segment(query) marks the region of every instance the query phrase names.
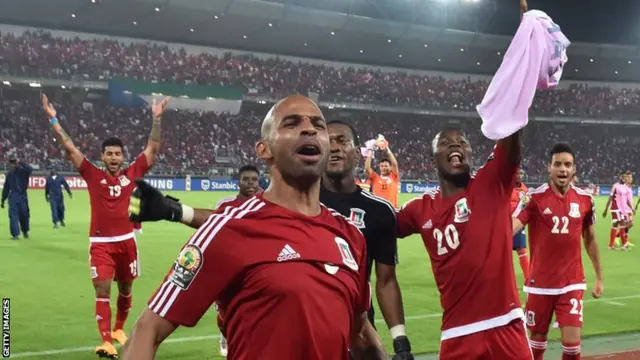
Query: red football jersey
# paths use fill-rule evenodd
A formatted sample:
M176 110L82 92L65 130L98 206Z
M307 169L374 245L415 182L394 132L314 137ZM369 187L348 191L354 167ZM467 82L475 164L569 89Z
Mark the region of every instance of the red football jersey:
M82 177L86 181L90 197L91 213L90 242L114 242L126 240L134 237L134 230L133 225L129 220L128 210L130 195L136 187L133 180L143 177L150 169L145 155L141 153L129 167L121 171L115 176L110 175L107 171L98 168L85 158L78 169Z
M524 288L527 293L550 295L557 295L572 291L586 288L581 252L581 242L583 229L587 228L595 223L595 211L593 198L588 192L572 185L565 196L558 195L549 185L545 184L529 192L529 199L527 204L521 204L513 215L524 224L528 224L531 266L530 278Z
M182 250L173 267L149 303L149 309L176 325L194 326L215 300L225 315L224 322L229 345L228 357L233 359L332 360L349 360L348 350L354 326L354 317L368 310L370 302L370 290L367 278L366 242L359 230L345 218L324 206L318 216L308 217L268 202L258 194L238 207L226 207L223 213L211 215L207 222L197 230Z
M524 319L516 286L512 257L512 237L510 205L510 196L515 183L517 164L512 164L502 147L498 145L484 167L478 170L465 190L454 196L444 199L438 190L426 192L422 197L408 202L398 213L398 231L400 238L416 233L420 233L430 257L435 280L441 295L441 305L444 311L442 322L442 340L458 337L502 326L518 318Z
M219 212L227 207L237 207L241 205L246 201L250 199L248 198L242 198L238 195L234 197L223 198L217 203L215 208L216 212ZM261 192L257 193L260 194Z

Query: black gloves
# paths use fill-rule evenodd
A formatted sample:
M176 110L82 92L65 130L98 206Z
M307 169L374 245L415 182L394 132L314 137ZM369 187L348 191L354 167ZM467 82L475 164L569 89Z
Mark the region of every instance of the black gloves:
M147 183L142 178L135 180L137 187L133 192L130 198L129 213L129 219L133 222L144 222L166 220L177 222L181 221L183 213L179 200L170 196L165 196L159 191Z
M393 345L395 354L392 358L392 360L414 360L413 354L412 356L411 351L411 346L409 340L406 336L397 336L393 341Z

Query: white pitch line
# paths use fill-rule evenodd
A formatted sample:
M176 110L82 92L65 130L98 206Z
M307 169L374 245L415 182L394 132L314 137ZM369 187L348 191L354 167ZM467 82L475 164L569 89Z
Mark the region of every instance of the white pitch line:
M626 306L626 304L620 302L610 301L605 301L609 304L617 306Z
M11 358L17 358L38 357L55 355L82 352L88 352L93 351L96 347L88 346L81 347L47 350L42 351L26 352L11 354ZM210 340L218 339L221 335L209 335L205 336L193 336L167 339L162 343L177 343ZM598 303L596 302L611 303L620 300L635 299L640 298L640 294L633 295L609 298L593 299L588 299L584 300L584 303ZM431 318L436 318L441 317L442 313L433 313L431 314L426 314L407 316L406 315L405 320L410 321ZM384 323L384 319L376 319L376 323Z

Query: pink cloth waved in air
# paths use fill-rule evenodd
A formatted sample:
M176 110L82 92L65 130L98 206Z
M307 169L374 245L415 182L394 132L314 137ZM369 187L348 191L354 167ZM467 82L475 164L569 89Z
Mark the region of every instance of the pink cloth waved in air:
M571 43L547 14L538 10L531 10L523 14L522 21L504 57L502 64L493 78L481 103L477 106L477 110L483 122L481 129L486 137L493 140L503 139L523 128L528 122L528 111L533 101L536 89L544 89L556 87L562 75L562 67L567 62L566 49Z

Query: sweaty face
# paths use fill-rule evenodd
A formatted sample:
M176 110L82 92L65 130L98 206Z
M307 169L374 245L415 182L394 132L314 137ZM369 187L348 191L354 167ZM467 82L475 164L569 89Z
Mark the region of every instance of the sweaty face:
M379 164L380 174L383 176L388 176L391 172L391 166L389 162L387 161L383 161Z
M354 143L353 135L350 128L343 124L330 124L328 127L329 135L331 146L330 155L326 170L326 174L331 177L343 177L347 175L355 168L358 157L358 149Z
M560 188L564 188L569 186L575 174L576 170L573 156L569 153L564 152L562 153L557 153L552 156L551 164L549 166L549 172L553 183L556 187Z
M253 171L245 171L240 174L239 191L240 194L247 197L250 197L256 194L260 190L258 185L259 181L259 176L257 172Z
M466 184L470 178L472 150L469 141L460 131L454 130L449 130L438 134L434 140L434 144L435 150L434 157L439 176L449 181L453 182L462 186L466 186Z
M262 140L257 147L260 157L276 167L276 171L280 172L284 180L289 183L308 184L319 179L327 165L330 149L330 145L327 127L324 117L317 105L307 98L299 96L288 98L280 103L274 111L273 129L269 139Z
M123 149L119 146L106 146L102 155L102 160L106 167L108 171L112 174L117 173L121 168L124 160Z

